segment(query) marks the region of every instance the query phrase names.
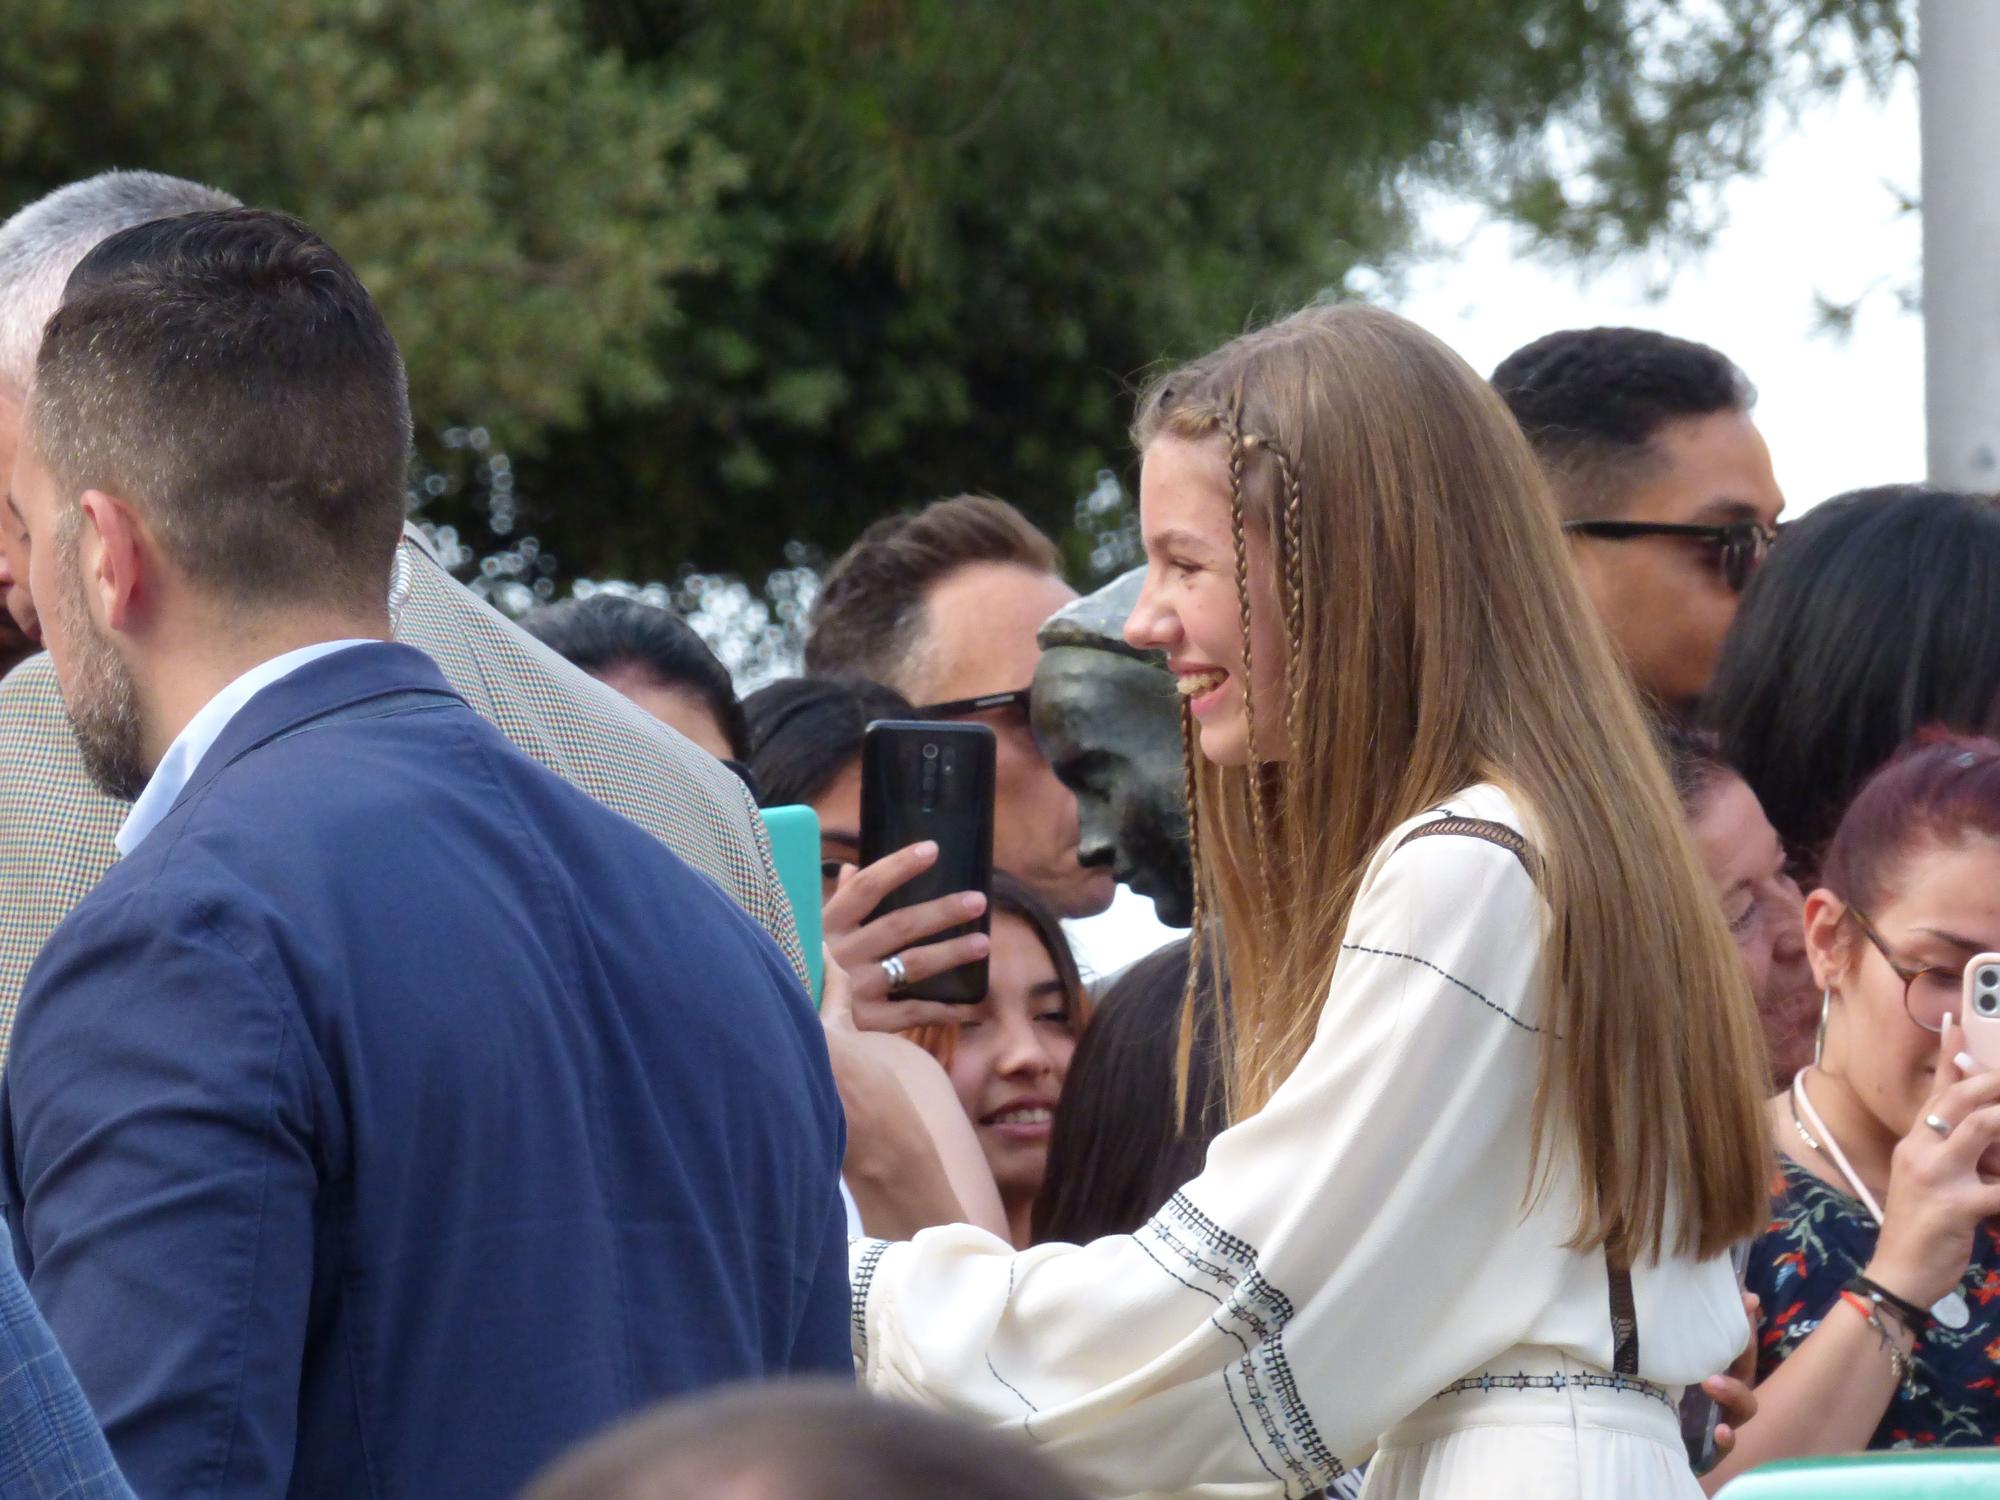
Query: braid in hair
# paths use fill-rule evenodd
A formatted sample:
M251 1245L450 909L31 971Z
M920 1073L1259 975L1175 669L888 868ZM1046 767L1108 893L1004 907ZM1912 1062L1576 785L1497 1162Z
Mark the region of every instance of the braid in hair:
M1227 420L1230 445L1230 515L1240 619L1247 760L1246 773L1255 856L1266 900L1259 904L1260 949L1256 965L1262 975L1273 951L1274 925L1270 902L1278 889L1271 864L1270 830L1265 791L1267 781L1257 759L1257 726L1253 679L1252 620L1244 511L1244 467L1246 451L1261 441L1256 435L1243 433L1240 403L1231 407Z
M1213 963L1206 940L1207 904L1204 894L1196 773L1196 749L1193 717L1187 698L1181 699L1180 723L1192 890L1192 910L1186 980L1176 1046L1176 1116L1185 1126L1190 1105L1190 1081L1194 1045L1199 1026L1202 997L1200 977L1203 962ZM1212 992L1221 994L1219 985Z
M1281 579L1288 651L1285 665L1286 695L1285 711L1290 752L1296 758L1300 752L1300 699L1304 683L1300 661L1304 631L1303 614L1301 518L1301 488L1298 472L1282 448L1274 442L1266 444L1277 466L1283 491L1282 550Z

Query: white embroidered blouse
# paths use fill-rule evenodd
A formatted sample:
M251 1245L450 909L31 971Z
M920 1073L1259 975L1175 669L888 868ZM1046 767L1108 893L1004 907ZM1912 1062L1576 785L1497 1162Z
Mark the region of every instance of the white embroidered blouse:
M1369 1457L1377 1437L1456 1380L1523 1345L1546 1347L1604 1371L1614 1356L1604 1258L1564 1249L1577 1210L1572 1179L1562 1170L1530 1205L1529 1118L1543 1021L1542 904L1528 872L1507 848L1468 837L1401 839L1426 816L1394 832L1371 862L1352 915L1314 1042L1265 1108L1215 1139L1204 1171L1136 1234L1018 1251L969 1225L932 1229L901 1245L860 1239L851 1246L855 1354L867 1388L1024 1432L1103 1495L1241 1484L1299 1496ZM1642 1377L1673 1388L1724 1369L1749 1333L1727 1257L1642 1264L1633 1271ZM1506 794L1482 785L1453 798L1444 811L1522 828Z

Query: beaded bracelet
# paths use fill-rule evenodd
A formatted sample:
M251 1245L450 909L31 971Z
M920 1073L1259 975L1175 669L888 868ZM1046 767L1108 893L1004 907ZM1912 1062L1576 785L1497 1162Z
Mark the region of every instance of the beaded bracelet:
M1901 1348L1883 1320L1879 1310L1880 1304L1854 1290L1842 1290L1841 1299L1853 1308L1875 1332L1890 1360L1897 1387L1907 1395L1911 1393L1911 1378L1914 1361Z

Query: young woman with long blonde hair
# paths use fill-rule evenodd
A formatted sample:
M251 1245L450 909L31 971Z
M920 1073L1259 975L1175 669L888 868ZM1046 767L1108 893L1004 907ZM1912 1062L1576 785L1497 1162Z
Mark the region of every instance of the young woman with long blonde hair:
M1537 465L1499 398L1444 345L1392 314L1343 306L1310 310L1240 338L1159 382L1140 406L1141 510L1149 573L1127 637L1168 653L1188 702L1189 773L1200 903L1219 923L1229 982L1229 1128L1211 1145L1205 1170L1136 1234L1022 1252L964 1226L853 1247L855 1346L867 1386L1020 1430L1109 1496L1237 1483L1299 1497L1370 1457L1370 1496L1561 1495L1635 1500L1696 1494L1672 1406L1679 1387L1722 1369L1748 1332L1726 1251L1766 1217L1761 1047L1744 974L1632 692L1575 578Z

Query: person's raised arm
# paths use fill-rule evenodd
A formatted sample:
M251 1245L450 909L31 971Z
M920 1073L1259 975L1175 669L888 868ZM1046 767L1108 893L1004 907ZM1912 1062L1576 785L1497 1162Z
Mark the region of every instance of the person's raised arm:
M844 1174L868 1233L885 1239L909 1238L925 1227L966 1222L1005 1235L1006 1218L985 1156L944 1071L931 1056L901 1037L853 1029L847 978L829 952L821 1013L836 1081L849 1124Z
M1980 1221L2000 1214L2000 1185L1986 1181L1978 1171L1982 1154L2000 1142L2000 1069L1964 1078L1955 1059L1962 1035L1947 1025L1940 1046L1933 1090L1916 1123L1893 1152L1890 1178L1876 1250L1862 1274L1918 1307L1928 1308L1963 1279ZM1739 1433L1736 1449L1708 1476L1712 1491L1750 1468L1779 1459L1865 1451L1896 1392L1901 1365L1894 1355L1909 1358L1917 1342L1898 1320L1878 1312L1874 1324L1843 1297L1827 1310L1818 1325L1756 1389L1759 1415ZM1923 1120L1932 1114L1953 1126L1943 1137Z
M312 1207L317 1186L313 1073L292 1011L201 914L136 892L80 909L46 949L24 1002L5 1078L10 1223L23 1271L137 1492L192 1500L283 1496L289 1485L313 1259Z

